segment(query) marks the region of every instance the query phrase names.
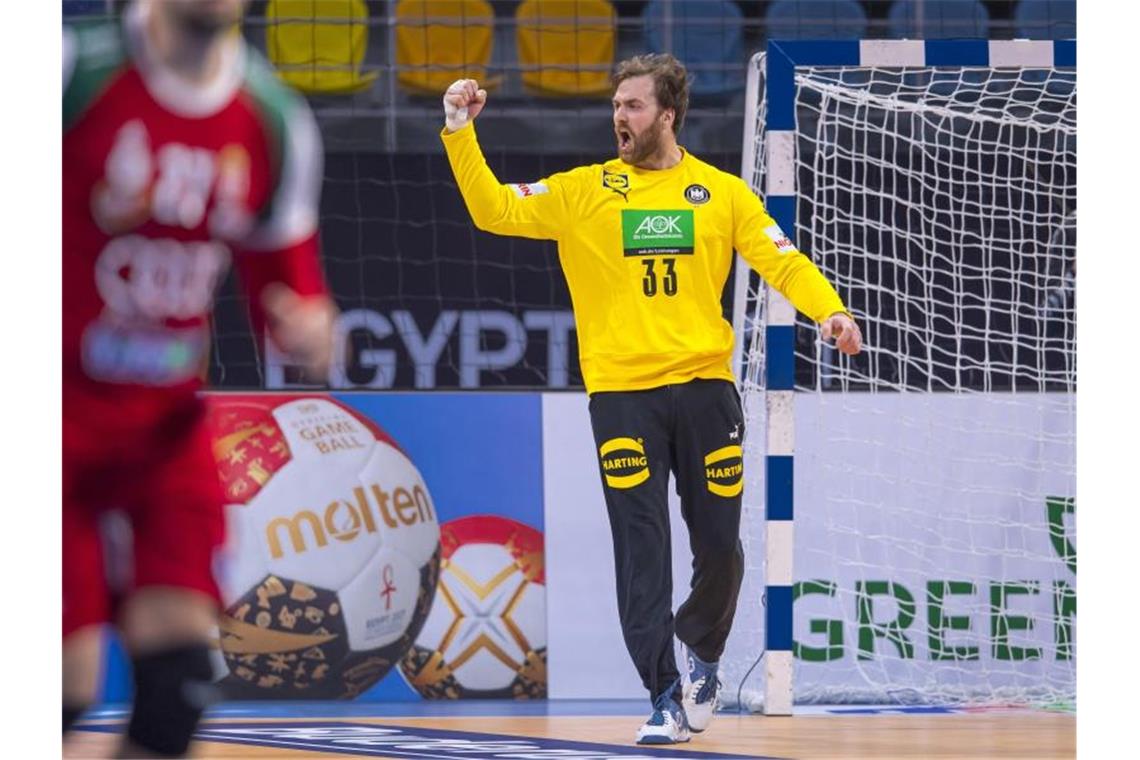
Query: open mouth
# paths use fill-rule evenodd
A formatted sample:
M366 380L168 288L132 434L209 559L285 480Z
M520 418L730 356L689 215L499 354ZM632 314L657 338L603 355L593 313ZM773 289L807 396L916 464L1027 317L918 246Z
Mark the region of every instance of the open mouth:
M619 149L624 150L630 147L632 143L632 134L628 131L619 129L617 133Z

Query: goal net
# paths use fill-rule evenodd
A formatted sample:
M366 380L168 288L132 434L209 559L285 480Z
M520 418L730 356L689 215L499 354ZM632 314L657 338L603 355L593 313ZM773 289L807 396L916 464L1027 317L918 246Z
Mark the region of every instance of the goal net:
M791 689L795 703L973 704L1072 704L1075 697L1075 307L1076 111L1075 68L1061 66L795 65L790 87L765 88L763 57L753 60L744 150L744 174L794 240L832 282L863 328L865 349L848 359L820 341L817 328L751 275L737 287L736 318L747 420L744 537L750 570L722 667L727 701L753 709L773 700L772 647L765 647L774 563L791 559ZM765 517L765 460L773 445L792 452L794 519L776 541ZM794 130L765 134L770 90L794 101ZM794 393L771 390L764 365L794 349ZM781 320L793 325L791 347L767 344Z

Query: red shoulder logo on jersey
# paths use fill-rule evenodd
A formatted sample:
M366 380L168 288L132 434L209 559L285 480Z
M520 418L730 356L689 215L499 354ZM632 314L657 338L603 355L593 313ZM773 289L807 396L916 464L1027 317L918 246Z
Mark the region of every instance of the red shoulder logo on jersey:
M774 224L764 229L765 233L776 246L779 253L788 253L795 250L795 246L778 225Z
M532 183L518 183L509 185L519 198L526 198L547 193L550 191L546 183L538 182Z

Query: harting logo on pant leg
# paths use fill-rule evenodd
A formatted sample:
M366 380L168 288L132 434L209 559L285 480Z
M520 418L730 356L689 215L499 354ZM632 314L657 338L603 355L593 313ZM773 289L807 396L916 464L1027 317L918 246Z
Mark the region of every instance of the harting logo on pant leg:
M601 445L599 451L606 484L612 488L621 489L631 488L644 482L651 476L642 440L626 437L609 439Z
M742 447L738 445L729 445L716 450L708 454L704 460L708 490L713 494L727 498L734 497L742 493L743 479Z

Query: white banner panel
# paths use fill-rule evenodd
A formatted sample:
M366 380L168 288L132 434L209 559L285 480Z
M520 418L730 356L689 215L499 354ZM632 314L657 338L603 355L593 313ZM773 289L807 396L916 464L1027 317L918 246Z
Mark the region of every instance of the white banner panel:
M1027 693L1061 691L1073 680L1075 621L1075 467L1074 398L1063 394L1004 394L982 395L920 394L800 394L797 399L795 578L813 582L794 603L794 639L803 645L795 664L798 699L833 689L849 695L914 691L928 695Z

